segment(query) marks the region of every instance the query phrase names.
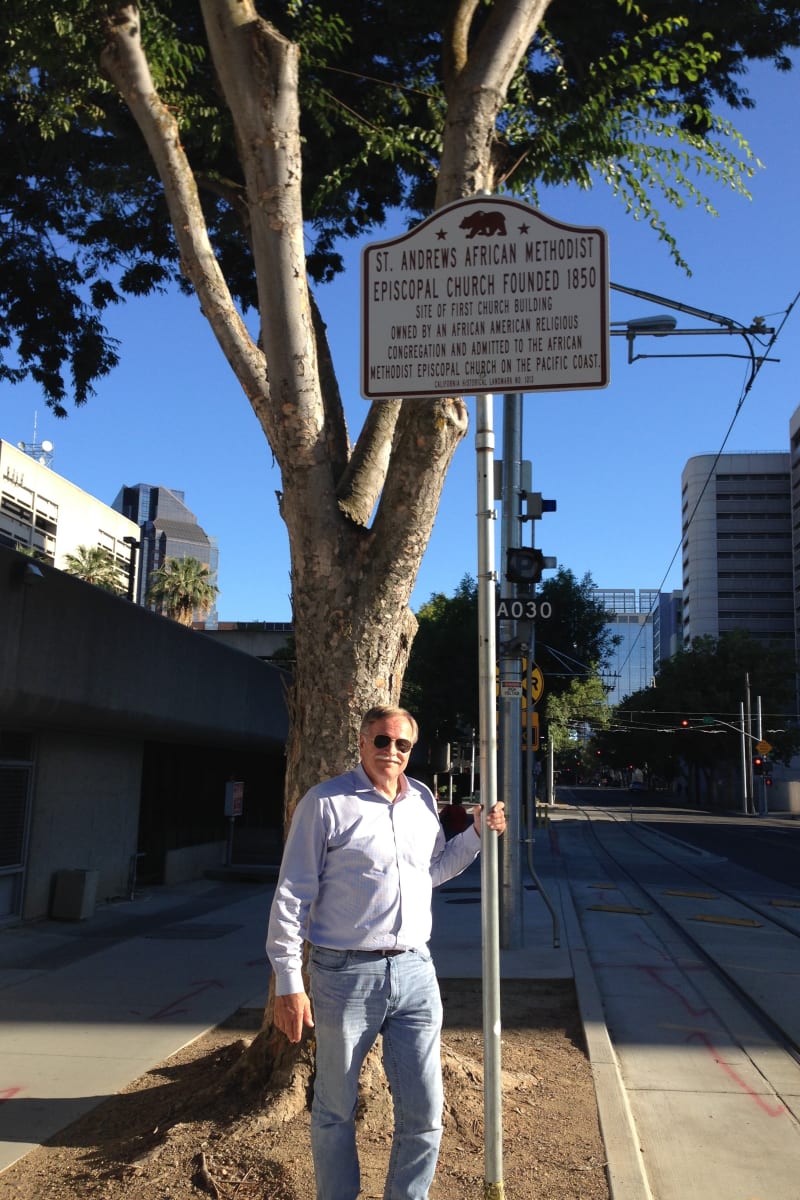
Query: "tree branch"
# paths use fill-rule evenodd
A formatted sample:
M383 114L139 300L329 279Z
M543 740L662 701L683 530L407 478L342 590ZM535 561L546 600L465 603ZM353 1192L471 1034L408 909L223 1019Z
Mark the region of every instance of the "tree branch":
M262 339L268 367L272 402L266 431L288 487L287 464L295 471L326 470L331 498L334 490L325 431L325 414L320 388L314 324L306 271L301 188L301 149L298 86L299 48L258 15L252 0L200 0L214 66L234 123L238 155L244 174L262 326Z
M472 46L468 45L469 28L477 7L469 0L461 0L449 30L449 49L443 65L451 72L444 79L447 101L447 112L436 198L437 208L462 197L493 190L496 185L493 169L492 151L497 119L511 81L531 42L538 26L552 0L497 0Z
M359 524L367 525L383 488L391 457L393 437L401 407L400 400L375 401L370 408L349 463L337 486L337 497L341 511Z
M100 57L101 66L126 102L145 140L161 180L180 252L182 268L197 292L204 314L258 417L262 420L268 396L264 357L250 336L236 308L211 246L194 178L181 144L177 122L157 94L141 39L139 12L137 4L119 4L109 9L103 23L106 42Z

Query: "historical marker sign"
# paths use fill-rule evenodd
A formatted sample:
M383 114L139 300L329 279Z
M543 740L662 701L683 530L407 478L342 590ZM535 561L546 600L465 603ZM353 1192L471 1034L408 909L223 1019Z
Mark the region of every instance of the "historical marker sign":
M565 225L513 199L484 196L447 205L402 237L367 246L362 253L362 353L361 390L366 399L597 388L609 383L609 340L607 238L603 229Z

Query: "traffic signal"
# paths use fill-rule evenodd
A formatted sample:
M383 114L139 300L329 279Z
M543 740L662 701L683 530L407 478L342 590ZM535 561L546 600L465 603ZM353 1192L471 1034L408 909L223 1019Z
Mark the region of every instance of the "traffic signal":
M683 729L689 728L690 724L689 719L683 718L680 722L680 727Z
M764 761L761 755L755 755L753 758L753 766L754 774L759 776L763 774Z
M510 582L525 585L529 585L539 582L545 565L545 556L539 548L518 547L508 549L506 560L506 579Z
M765 759L763 764L764 780L765 786L769 787L773 786L772 769L772 763Z

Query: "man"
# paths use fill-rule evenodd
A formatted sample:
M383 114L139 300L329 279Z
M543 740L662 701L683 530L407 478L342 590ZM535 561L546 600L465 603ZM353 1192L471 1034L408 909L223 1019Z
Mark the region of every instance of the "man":
M442 1004L429 949L432 888L462 872L479 854L481 809L475 808L471 827L446 842L430 789L404 775L404 769L419 732L415 719L403 709L377 706L364 714L359 737L360 763L355 769L309 789L294 813L270 916L267 949L276 979L274 1023L293 1043L300 1040L305 1025L316 1029L316 1065L311 1136L318 1200L355 1200L361 1188L354 1123L360 1067L379 1034L383 1036L383 1060L394 1103L395 1127L383 1200L426 1200L439 1152L443 1101L440 1047ZM502 803L485 816L486 825L499 835L506 828ZM306 994L301 969L304 937L311 943L309 965L311 998Z

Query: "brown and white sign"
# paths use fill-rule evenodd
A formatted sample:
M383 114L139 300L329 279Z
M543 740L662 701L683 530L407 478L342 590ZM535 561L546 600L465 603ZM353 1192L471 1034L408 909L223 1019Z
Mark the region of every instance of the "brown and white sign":
M366 399L607 387L609 379L608 237L603 229L565 225L513 199L483 196L457 202L440 210L401 237L368 245L362 253L362 349L361 390Z

